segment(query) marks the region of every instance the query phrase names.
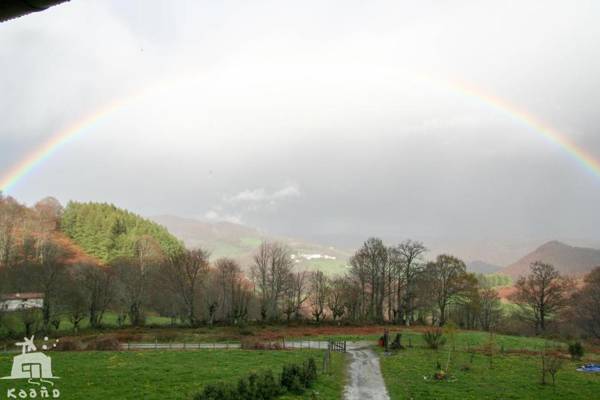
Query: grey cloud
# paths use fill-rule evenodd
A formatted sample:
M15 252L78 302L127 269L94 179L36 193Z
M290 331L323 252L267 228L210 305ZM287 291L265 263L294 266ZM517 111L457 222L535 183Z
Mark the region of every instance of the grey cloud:
M511 114L456 89L444 80L461 79L480 87L553 127L600 159L599 137L600 75L600 26L596 21L600 6L596 1L451 2L344 1L291 3L182 1L126 2L75 1L39 14L0 25L0 120L0 172L9 168L58 131L120 99L127 99L120 107L98 119L19 182L11 194L29 203L47 195L68 199L109 201L146 215L167 213L246 223L268 231L351 247L371 235L381 235L391 242L410 237L426 241L434 250L456 252L464 258L486 258L491 262L508 263L517 251L507 250L549 239L567 240L575 244L598 243L600 179L565 152Z

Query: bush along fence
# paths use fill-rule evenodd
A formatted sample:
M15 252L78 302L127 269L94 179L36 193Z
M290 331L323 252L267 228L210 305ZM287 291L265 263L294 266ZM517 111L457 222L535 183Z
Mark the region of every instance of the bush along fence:
M203 390L194 397L194 400L272 400L277 398L286 393L303 394L307 389L311 388L318 377L315 359L311 358L302 364L292 364L284 366L281 373L277 379L270 370L259 374L254 373L241 379L235 384L219 383L206 385Z

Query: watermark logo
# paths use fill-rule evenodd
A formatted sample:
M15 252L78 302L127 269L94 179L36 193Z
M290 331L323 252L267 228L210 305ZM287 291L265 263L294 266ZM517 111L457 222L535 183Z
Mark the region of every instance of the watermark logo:
M50 357L38 350L34 342L35 336L29 338L25 337L23 342L16 343L17 346L21 347L21 354L14 357L10 376L0 378L4 380L26 380L33 387L26 389L8 388L6 394L6 398L11 399L57 398L60 398L60 391L55 386L54 380L59 378L53 375L52 368L52 361ZM51 346L48 345L48 337L45 338L41 349L45 351L56 347L58 340Z

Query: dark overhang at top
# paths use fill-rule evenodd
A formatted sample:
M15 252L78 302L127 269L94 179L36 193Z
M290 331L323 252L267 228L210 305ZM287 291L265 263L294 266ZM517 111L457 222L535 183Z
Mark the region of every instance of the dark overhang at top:
M65 2L70 0L0 0L0 22L4 22L30 13L42 11L52 6Z

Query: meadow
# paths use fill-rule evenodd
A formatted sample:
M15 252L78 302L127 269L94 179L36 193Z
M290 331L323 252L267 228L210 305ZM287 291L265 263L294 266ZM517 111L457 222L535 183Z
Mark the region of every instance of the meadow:
M407 346L409 337L413 346L386 356L379 348L381 368L391 399L395 400L408 399L586 399L598 398L600 391L600 375L577 372L576 368L586 362L600 360L598 353L590 352L580 361L572 361L565 356L564 363L557 375L556 385L552 386L550 375L546 385L541 385L541 356L536 353L545 347L566 349L566 343L546 341L544 339L501 335L494 335L494 353L491 359L483 349L489 339L489 335L481 332L462 332L455 335L454 346L450 340L438 350L428 349L421 335L414 333L404 333L402 342ZM439 381L433 378L439 363L445 370L448 364L449 379Z
M405 349L386 355L381 348L376 348L385 382L392 400L413 399L594 399L600 391L600 374L584 374L574 370L586 362L600 362L600 349L584 342L586 352L582 361L569 360L566 342L534 337L505 335L476 331L445 331L446 344L435 350L428 348L422 336L429 327L353 326L323 325L250 325L243 328L220 326L191 329L175 329L157 326L88 332L77 338L84 344L98 337L113 337L123 342L220 342L302 340L343 340L369 343L374 347L386 327L392 339L400 332ZM280 351L218 350L99 352L87 351L51 353L56 374L62 378L57 384L66 399L191 399L206 384L220 381L236 383L237 379L250 373L270 369L277 375L284 364L301 362L313 356L321 369L323 351L305 349ZM332 367L328 374L321 374L313 390L319 393L318 399L341 400L349 356L334 352ZM562 369L558 372L556 384L541 385L541 358L539 354L544 349L559 349L564 358ZM0 376L8 375L12 354L0 356ZM448 379L440 381L434 379L438 364L450 374ZM312 390L303 396L284 396L286 400L312 399ZM487 355L486 348L491 341L494 350L492 359ZM0 399L5 393L6 381L0 381Z
M275 375L279 374L283 365L291 363L302 363L310 357L314 357L319 368L322 364L323 351L311 351L201 350L197 351L75 352L51 352L54 372L61 379L54 381L61 392L61 398L77 400L132 399L156 400L160 399L189 400L207 384L221 381L236 384L238 379L252 372L259 372L271 369ZM321 373L313 390L319 393L319 399L332 400L340 399L344 382L345 366L345 356L337 353L332 355L332 361L329 373ZM12 355L2 355L0 359L0 376L10 375ZM25 381L16 386L12 381L0 381L0 398L4 398L8 387L31 388ZM310 393L308 390L303 396L286 395L282 400L297 400L309 397Z

